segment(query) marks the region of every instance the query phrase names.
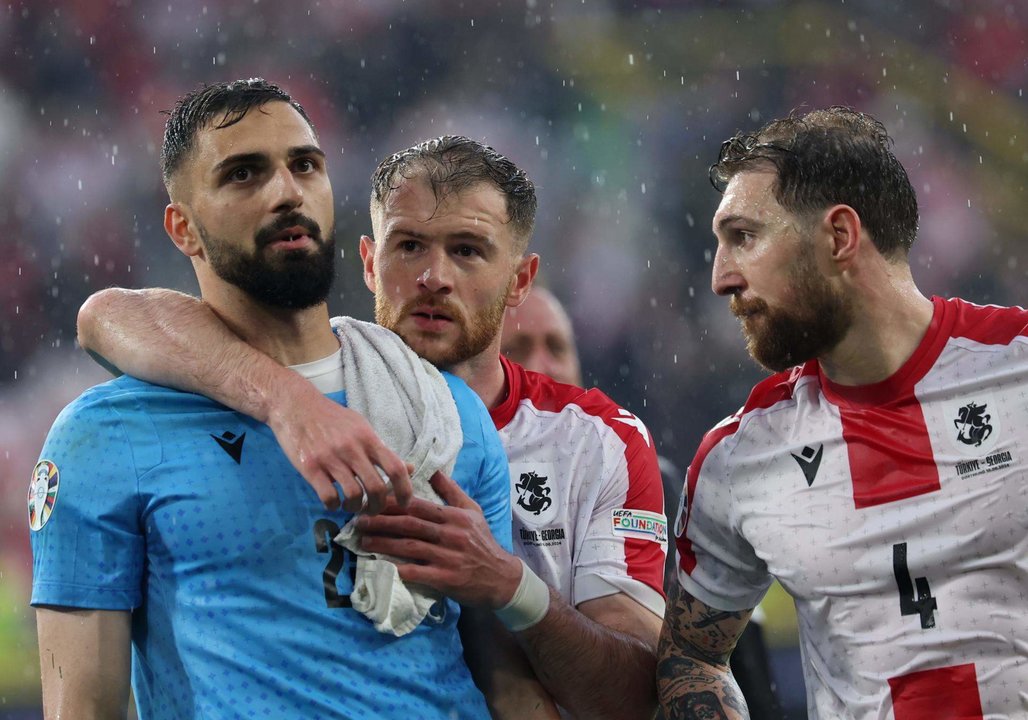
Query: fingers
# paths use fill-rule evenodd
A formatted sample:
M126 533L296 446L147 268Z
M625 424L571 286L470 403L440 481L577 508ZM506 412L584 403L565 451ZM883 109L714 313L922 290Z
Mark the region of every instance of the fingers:
M322 471L316 471L305 477L310 486L314 489L323 505L330 510L339 510L341 503L337 488L328 474Z
M389 483L384 479L377 469L367 458L362 456L351 465L352 473L357 481L362 487L365 494L364 507L360 510L369 514L376 514L382 511L388 500L391 490Z
M370 459L382 472L387 478L397 502L402 506L406 506L413 497L413 489L411 484L410 475L413 470L413 466L409 465L376 438L376 441L370 449L368 455Z
M363 485L358 477L352 473L347 473L345 477L336 477L335 479L342 491L345 499L342 504L344 510L351 513L358 513L366 509L368 502L368 497Z
M393 536L417 539L432 543L439 543L443 537L444 525L407 514L393 515L382 514L372 518L368 517L362 518L358 521L358 527L365 536Z
M479 507L477 503L473 500L461 489L459 485L440 470L433 474L430 480L431 485L440 496L449 506L467 509L474 509Z
M337 483L344 497L343 508L351 512L363 511L374 514L382 511L392 495L401 506L407 504L413 496L408 465L382 442L364 417L352 410L342 406L314 391L308 396L308 384L301 384L301 398L294 393L288 395L289 402L278 403L268 422L287 455L329 510L339 509L339 493L332 483Z

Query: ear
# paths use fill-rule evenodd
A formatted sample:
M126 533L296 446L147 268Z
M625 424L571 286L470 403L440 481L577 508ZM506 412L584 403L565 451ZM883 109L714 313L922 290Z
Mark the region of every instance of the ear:
M164 220L164 227L168 235L179 250L188 257L203 257L203 246L200 236L190 218L186 207L179 203L172 203L166 206Z
M373 239L367 235L362 235L360 239L359 248L360 255L364 268L364 280L367 287L373 294L377 292L376 285L374 267L374 258L376 245Z
M843 270L852 263L865 239L862 232L862 224L856 211L851 206L841 204L832 207L826 212L823 222L823 226L830 235L832 246L832 261Z
M514 281L508 293L506 303L507 307L519 307L528 296L539 267L539 255L534 253L529 253L521 258L518 262L515 271Z

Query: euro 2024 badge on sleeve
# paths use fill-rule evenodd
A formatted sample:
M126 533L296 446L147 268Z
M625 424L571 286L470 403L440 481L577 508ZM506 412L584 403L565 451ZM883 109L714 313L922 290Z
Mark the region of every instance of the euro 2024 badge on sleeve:
M46 524L52 514L57 498L59 488L60 474L56 465L48 460L40 460L34 468L28 494L28 504L29 522L31 530L38 531Z

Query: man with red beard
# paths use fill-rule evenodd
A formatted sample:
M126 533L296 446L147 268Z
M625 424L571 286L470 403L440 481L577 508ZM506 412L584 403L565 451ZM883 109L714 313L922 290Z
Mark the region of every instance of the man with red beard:
M376 321L398 333L420 356L464 379L489 408L507 452L511 470L515 554L507 553L492 538L476 504L446 478L436 478L434 486L450 508L416 498L403 510L394 506L360 521L365 550L413 559L398 570L405 581L428 585L466 605L492 609L516 636L541 683L564 711L580 718L650 718L656 706L655 653L664 603L662 585L666 531L661 480L652 439L642 422L598 391L563 385L500 357L500 329L506 307L519 305L529 293L540 260L527 251L536 209L535 190L523 171L493 149L463 137L448 136L418 144L385 160L373 175L371 201L372 234L359 241L367 286L375 293ZM291 431L278 434L291 457L301 438L316 460L311 464L330 477L324 458L345 457L354 447L347 433L361 422L309 392L279 392L285 371L230 339L212 340L221 331L214 316L199 320L196 300L164 290L138 294L114 290L93 297L80 314L80 341L122 369L161 382L200 390L215 382L230 407L290 418ZM228 361L242 373L223 381L216 368ZM538 717L554 716L554 705L540 704ZM196 343L197 323L203 326L204 343ZM192 316L189 326L179 320L184 312ZM160 355L140 349L160 346Z
M581 368L571 320L560 301L546 288L536 284L522 305L507 308L501 334L501 353L528 370L547 375L562 383L581 385ZM762 720L774 720L783 716L771 677L768 657L757 609L737 643L730 658L733 673L744 696L751 715ZM665 514L672 517L679 505L682 486L682 474L671 460L658 455L663 485ZM665 590L677 581L677 559L673 545L668 547L664 576Z
M1028 597L1028 480L1024 451L1028 437L1028 311L924 296L914 283L907 257L918 227L917 197L881 122L843 107L772 121L755 133L737 135L725 143L710 178L724 195L712 223L718 245L712 273L713 291L729 297L755 359L775 374L755 387L744 407L706 434L688 471L676 532L679 565L661 637L658 683L666 717L746 718L746 708L729 671L728 658L753 609L775 578L796 599L810 717L887 719L1022 717L1028 712L1028 654L1021 639L1028 636L1023 598Z

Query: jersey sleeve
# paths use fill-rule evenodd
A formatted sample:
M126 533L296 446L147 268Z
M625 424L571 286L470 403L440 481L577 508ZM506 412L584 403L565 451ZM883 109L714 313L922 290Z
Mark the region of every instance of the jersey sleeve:
M725 611L747 610L757 606L770 586L772 579L765 564L735 525L731 487L730 446L739 424L738 416L731 416L706 434L688 470L675 526L676 546L679 555L677 577L682 588L707 605Z
M510 500L510 482L507 456L498 433L482 401L463 381L448 373L442 373L450 386L459 413L464 434L464 445L454 472L454 480L461 484L469 496L478 503L496 540L505 551L512 552L512 526Z
M652 437L641 419L607 401L609 405L600 416L605 427L603 475L596 500L589 515L586 537L575 564L574 595L576 604L621 591L658 615L663 617L665 606L663 583L668 533L664 508L663 485Z
M58 416L49 433L30 482L29 515L33 560L32 605L49 605L108 610L130 610L141 605L146 543L139 520L137 478L132 445L119 413L93 391L73 402Z
M508 459L497 431L483 405L482 428L485 451L482 474L480 480L480 491L474 499L481 506L486 519L495 538L505 551L512 552L512 532L510 484Z

